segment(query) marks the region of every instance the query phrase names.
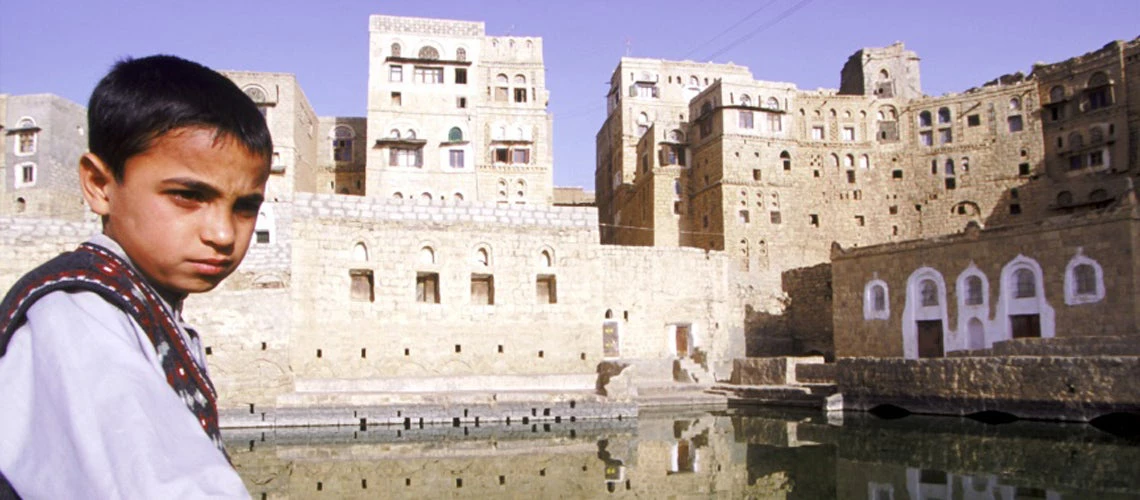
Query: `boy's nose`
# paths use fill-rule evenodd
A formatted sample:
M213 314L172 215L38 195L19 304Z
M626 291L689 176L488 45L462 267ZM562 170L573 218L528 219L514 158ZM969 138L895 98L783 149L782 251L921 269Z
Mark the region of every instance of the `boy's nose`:
M235 226L232 215L227 213L214 213L209 216L203 228L201 237L205 243L216 248L226 248L233 245L235 237Z

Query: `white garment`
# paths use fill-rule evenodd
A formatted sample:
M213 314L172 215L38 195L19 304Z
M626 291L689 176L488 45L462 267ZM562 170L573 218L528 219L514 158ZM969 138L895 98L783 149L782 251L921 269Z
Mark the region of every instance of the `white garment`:
M44 296L28 310L27 321L15 332L0 365L0 470L23 498L250 498L240 477L202 429L196 417L169 386L150 339L128 315L93 292L56 292ZM121 248L102 235L91 240L123 257Z

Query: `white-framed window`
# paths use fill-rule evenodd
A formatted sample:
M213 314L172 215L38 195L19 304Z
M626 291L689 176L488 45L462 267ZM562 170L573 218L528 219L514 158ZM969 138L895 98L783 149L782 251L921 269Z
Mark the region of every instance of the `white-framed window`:
M1066 266L1064 288L1066 305L1076 305L1100 302L1105 297L1105 289L1102 268L1099 263L1083 254L1083 248L1078 247L1076 255L1072 258Z
M824 140L824 126L813 126L811 130L813 140L821 141Z
M17 188L34 186L38 176L37 167L35 163L31 162L18 163L14 170L16 176L15 181L15 187Z
M418 83L436 84L440 84L444 83L444 73L443 68L437 67L426 67L416 66L414 69L414 81Z
M876 278L870 281L865 285L864 292L863 312L865 320L888 320L890 317L889 288L885 281Z
M422 167L422 149L418 148L398 147L391 147L389 157L389 166L414 167Z
M782 132L782 120L780 114L774 113L767 113L767 117L768 129L771 132Z
M465 154L464 150L460 149L453 149L449 151L449 166L453 168L465 168Z
M739 127L743 129L754 129L753 116L753 112L750 110L740 110L739 113Z
M403 69L402 65L390 65L389 68L389 82L403 82Z
M855 141L855 131L854 127L843 127L843 140L850 142Z
M934 268L924 266L914 271L907 280L906 295L902 317L902 340L904 357L908 359L917 359L924 356L944 356L950 337L947 322L948 309L945 299L946 285L942 274ZM920 347L920 325L927 335L934 335L934 339L928 338L924 349Z
M18 122L15 130L17 137L15 143L14 152L16 156L28 156L36 153L38 142L38 132L35 121L29 117L23 117Z

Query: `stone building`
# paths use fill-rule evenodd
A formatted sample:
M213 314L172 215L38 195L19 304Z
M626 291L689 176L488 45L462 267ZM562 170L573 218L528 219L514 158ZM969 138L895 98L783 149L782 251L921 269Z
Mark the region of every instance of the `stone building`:
M788 305L774 311L785 321L773 328L760 324L749 325L749 337L802 336L831 326L799 322L812 317L792 310L797 305L828 312L829 278L810 269L829 263L833 242L849 248L959 233L969 223L990 227L1039 221L1060 214L1106 206L1125 192L1123 179L1135 176L1140 109L1128 101L1128 76L1138 74L1139 40L1110 43L1100 50L1056 64L1036 66L1029 77L1016 73L959 93L935 97L922 95L917 55L899 44L857 51L843 67L839 90L800 90L790 83L754 81L746 69L729 65L623 58L611 79L607 120L599 131L596 179L603 242L629 245L688 246L725 251L739 271ZM803 281L810 274L827 285Z
M0 214L20 214L76 220L80 220L87 216L88 211L78 189L78 159L86 150L86 108L49 93L29 95L4 95L0 100L0 117L3 121L3 159L0 165Z
M1104 211L1058 216L1036 222L983 229L974 226L960 234L859 248L836 248L832 256L836 355L847 357L859 356L940 357L950 352L986 349L998 342L1017 338L1124 337L1135 341L1140 329L1140 217L1134 192Z
M550 95L546 89L541 37L485 36L484 23L374 15L370 17L367 154L366 194L370 197L484 201L500 203L552 204L552 119L545 109Z

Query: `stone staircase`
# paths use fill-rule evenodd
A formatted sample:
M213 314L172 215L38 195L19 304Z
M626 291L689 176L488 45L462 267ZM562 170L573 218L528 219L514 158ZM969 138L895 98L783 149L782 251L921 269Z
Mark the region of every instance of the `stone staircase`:
M801 407L825 409L828 398L837 393L834 364L825 364L822 357L776 357L772 358L749 358L735 360L732 377L729 384L718 384L712 388L712 392L722 394L727 398L730 405L763 405Z

